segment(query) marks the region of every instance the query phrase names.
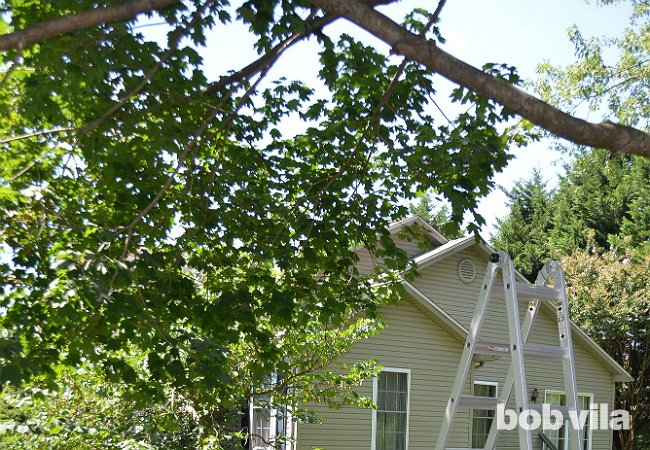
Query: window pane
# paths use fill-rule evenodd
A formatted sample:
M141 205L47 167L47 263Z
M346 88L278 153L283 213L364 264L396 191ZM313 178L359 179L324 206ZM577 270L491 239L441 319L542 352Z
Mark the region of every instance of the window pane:
M569 425L567 420L561 429L556 431L552 430L548 430L545 432L556 445L561 450L568 448L568 427ZM559 405L564 406L566 403L566 395L563 393L546 393L546 402L552 405ZM584 427L580 433L581 439L583 442L583 448L586 450L589 448L589 426L590 418L588 414ZM588 411L591 404L591 397L587 395L578 395L578 408L582 411Z
M472 448L481 448L485 446L494 415L494 410L474 409L472 412ZM497 389L496 385L476 383L473 386L473 392L475 396L488 397L496 398Z
M398 374L394 372L387 372L385 376L386 380L386 390L389 391L397 391L397 376Z
M258 407L254 407L254 416L253 433L252 440L254 449L270 448L269 444L273 437L271 434L271 416L269 408Z
M377 400L378 409L376 413L376 450L406 450L407 407L408 397L408 374L400 372L381 372L378 378L377 385Z
M592 413L589 413L586 420L584 427L581 431L581 437L583 444L583 449L588 450L589 446L589 438L590 414ZM579 395L578 399L579 409L585 411L589 411L591 404L591 396L581 396Z
M396 410L406 412L407 410L407 402L408 398L406 392L401 392L396 394Z

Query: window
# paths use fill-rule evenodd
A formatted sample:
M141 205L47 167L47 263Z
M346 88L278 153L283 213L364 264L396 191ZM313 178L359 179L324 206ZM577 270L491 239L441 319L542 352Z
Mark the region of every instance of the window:
M267 406L257 405L252 407L252 425L251 446L253 450L266 450L271 448L276 435L275 411L276 410Z
M472 412L472 448L484 448L486 443L495 412L494 410L473 409ZM498 384L494 382L475 381L473 385L473 395L478 396L496 398Z
M554 443L559 450L568 450L569 446L568 437L569 421L567 420L563 426L558 430L545 430L544 432ZM566 406L566 397L564 392L560 391L547 391L545 393L545 402L551 405ZM584 427L580 433L583 444L583 450L591 450L591 435L590 422L591 418L588 414ZM593 398L593 394L578 394L578 407L580 411L589 411Z
M291 412L289 408L285 407L278 407L274 402L273 397L267 394L255 395L250 402L250 450L289 450L292 446L291 442L284 442L293 436L293 430ZM275 374L267 378L264 384L265 389L271 388L282 379Z
M408 426L410 369L389 369L385 368L373 382L373 399L378 408L373 411L372 421L373 425L372 450L408 450Z

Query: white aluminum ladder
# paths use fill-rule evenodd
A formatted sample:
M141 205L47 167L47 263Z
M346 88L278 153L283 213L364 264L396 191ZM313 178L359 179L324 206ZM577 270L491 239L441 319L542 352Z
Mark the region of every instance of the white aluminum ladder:
M568 411L575 411L576 417L578 413L578 400L574 361L564 273L558 263L554 261L547 263L540 272L534 285L517 282L512 260L506 252L499 252L491 255L464 347L437 441L435 450L459 450L447 446L454 420L459 409L481 409L496 410L498 405L507 405L514 387L516 412L534 409L541 413L541 405L529 405L525 372L524 355L532 355L561 359L566 402L564 407L553 406L562 412L566 421ZM471 369L474 355L511 356L511 362L500 397L494 398L466 395L462 393ZM509 344L492 344L479 341L479 333L492 293L505 296L509 337ZM527 343L541 301L550 301L557 312L559 346ZM519 449L524 450L533 450L532 439L532 430L518 427ZM570 450L584 450L579 431L568 424ZM495 413L484 449L494 450L499 431ZM528 301L528 310L522 326L519 315L519 301ZM498 285L495 281L499 268L502 273L503 285ZM554 287L546 287L549 278L553 279Z

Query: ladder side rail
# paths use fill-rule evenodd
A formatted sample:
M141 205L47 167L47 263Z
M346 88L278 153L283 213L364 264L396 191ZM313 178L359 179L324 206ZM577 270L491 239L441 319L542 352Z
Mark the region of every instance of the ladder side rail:
M522 337L525 343L528 341L531 331L542 302L538 299L529 302L527 313L522 328ZM506 406L509 402L514 382L514 376L512 362L507 373L502 391L501 398ZM499 433L496 416L491 424L484 450L494 450ZM547 281L549 268L547 263L539 272L535 283L536 286L545 286Z
M452 421L456 415L458 407L458 401L466 382L471 367L473 354L477 339L483 319L489 300L496 276L496 272L499 267L498 263L490 260L483 281L480 294L468 332L452 389L450 398L448 400L445 412L435 448L437 450L444 450L447 444L452 425Z
M529 336L540 305L540 300L529 302L528 310L522 329L522 339L526 342ZM511 363L505 379L501 395L502 402L507 406L511 395L514 384L514 374ZM491 424L484 450L494 450L499 433L496 415Z
M508 319L509 334L511 349L511 364L513 372L515 395L515 401L518 414L528 409L526 380L523 350L523 339L519 314L515 273L512 261L508 254L504 252L500 252L501 259L503 260L502 272L506 298L506 308ZM519 426L518 430L520 450L532 450L532 443L531 432L523 427Z
M557 321L560 345L566 352L566 357L562 359L562 363L565 391L565 403L569 410L575 411L576 417L579 417L578 396L578 390L575 372L574 355L572 341L572 337L564 272L560 266L555 262L553 275L555 284L563 293L561 303L557 308ZM580 430L573 427L570 422L568 427L569 447L570 450L584 450Z

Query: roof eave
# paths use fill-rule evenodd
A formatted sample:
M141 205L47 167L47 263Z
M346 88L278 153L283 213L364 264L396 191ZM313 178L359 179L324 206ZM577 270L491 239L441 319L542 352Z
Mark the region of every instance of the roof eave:
M404 228L411 225L416 224L420 225L425 229L432 240L442 245L446 244L449 240L437 230L422 218L418 215L414 215L389 225L388 230L389 234L393 234L397 233Z
M575 323L571 322L573 334L584 346L592 355L602 362L612 375L612 381L617 382L630 382L634 380L623 368L582 330ZM476 240L474 235L452 241L448 241L445 245L412 259L417 265L418 269L422 269L443 259L463 249L471 246ZM481 239L477 244L480 248L488 254L496 252ZM519 280L531 284L523 275L516 271L516 274ZM542 305L552 309L552 313L555 314L554 308L546 302L542 302ZM441 311L446 315L445 311Z

